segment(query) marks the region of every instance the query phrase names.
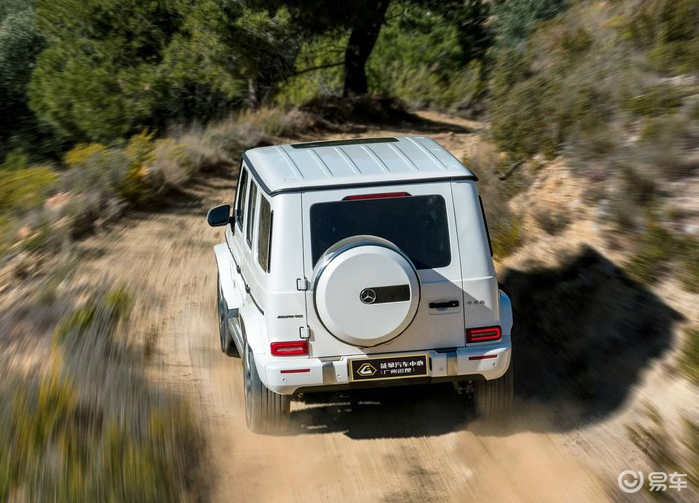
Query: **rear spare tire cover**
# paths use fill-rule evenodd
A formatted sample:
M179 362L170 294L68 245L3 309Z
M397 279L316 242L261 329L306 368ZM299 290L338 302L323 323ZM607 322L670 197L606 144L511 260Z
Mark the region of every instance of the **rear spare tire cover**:
M315 268L313 297L318 317L328 331L339 340L360 347L369 347L384 343L397 337L409 326L416 314L420 297L420 287L417 272L409 258L391 242L374 236L355 236L343 240L330 247L319 260Z

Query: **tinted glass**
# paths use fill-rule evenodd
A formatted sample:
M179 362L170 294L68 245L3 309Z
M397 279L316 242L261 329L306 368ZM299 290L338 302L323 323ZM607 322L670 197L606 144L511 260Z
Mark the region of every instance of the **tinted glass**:
M320 203L313 205L310 210L313 264L329 247L338 241L351 236L365 234L377 236L391 241L410 257L417 269L423 269L445 267L451 263L449 235L445 200L441 196L433 195Z
M270 268L270 258L272 222L272 214L270 205L266 198L261 196L259 210L260 215L259 219L258 242L257 250L258 254L258 262L264 271L269 272Z
M251 183L250 192L248 199L248 204L247 227L246 236L248 244L251 245L252 243L252 239L256 209L257 199L257 186L255 183Z
M238 184L235 205L235 218L242 231L242 225L245 208L245 197L247 186L247 181L248 175L246 169L242 169Z

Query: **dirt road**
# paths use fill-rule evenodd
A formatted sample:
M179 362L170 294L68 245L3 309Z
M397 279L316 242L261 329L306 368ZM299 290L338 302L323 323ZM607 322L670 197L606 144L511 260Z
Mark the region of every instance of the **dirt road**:
M212 501L299 501L417 501L570 502L610 500L610 486L617 484L575 446L578 433L547 431L547 408L518 402L516 425L506 431L492 431L470 418L462 400L450 386L393 392L370 392L350 396L334 395L316 403L292 403L291 433L285 436L262 436L250 433L245 427L240 359L228 358L219 351L215 311L215 269L212 246L221 240L222 233L205 225L206 208L233 200L234 177L217 176L196 182L162 212L138 215L107 236L91 238L81 246L100 252L81 265L81 273L87 277L109 276L110 281L126 284L137 296L132 333L135 343L153 346L148 372L157 383L189 397L208 436L206 461ZM460 155L475 138L464 121L456 127L434 126L434 130L398 131L392 134L429 134ZM366 135L390 133L370 131Z

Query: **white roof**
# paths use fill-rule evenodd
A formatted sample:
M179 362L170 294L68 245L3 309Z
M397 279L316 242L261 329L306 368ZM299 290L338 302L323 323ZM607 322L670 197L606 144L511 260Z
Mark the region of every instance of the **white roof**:
M310 190L335 186L383 184L394 182L416 182L443 179L465 178L477 180L476 176L435 140L425 137L393 137L389 138L371 138L303 143L255 148L247 151L242 157L265 192L272 194L280 192Z

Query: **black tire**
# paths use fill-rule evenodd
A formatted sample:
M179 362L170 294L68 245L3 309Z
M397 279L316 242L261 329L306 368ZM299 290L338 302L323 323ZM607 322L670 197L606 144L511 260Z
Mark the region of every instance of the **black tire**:
M227 303L223 297L219 278L217 281L217 315L219 328L220 342L220 347L222 352L231 357L235 357L239 356L237 349L227 326L228 310Z
M248 428L257 433L283 433L288 427L290 412L290 397L272 392L264 386L259 377L251 349L246 342L245 353L243 359L243 364L245 395L246 421Z
M512 363L502 377L492 380L479 380L474 383L475 391L474 402L477 416L480 417L493 420L506 420L510 415L513 398L513 374Z

